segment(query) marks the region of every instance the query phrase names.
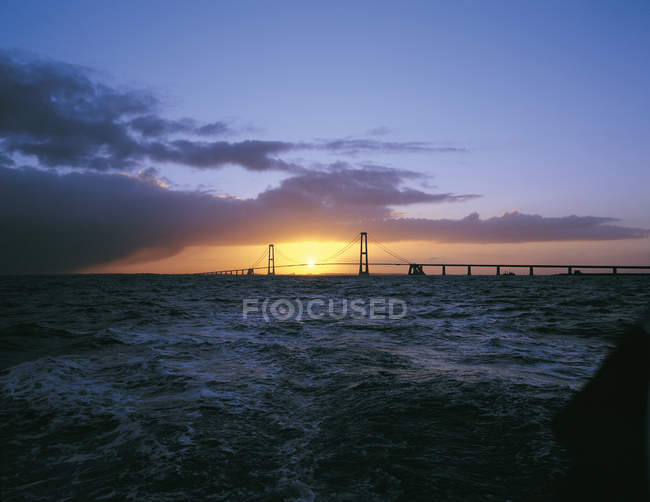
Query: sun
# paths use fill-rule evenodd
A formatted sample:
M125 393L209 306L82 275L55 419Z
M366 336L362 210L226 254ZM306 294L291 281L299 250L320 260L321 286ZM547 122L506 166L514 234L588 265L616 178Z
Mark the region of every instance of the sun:
M315 264L315 260L313 259L308 259L306 263L307 263L308 268L313 268Z

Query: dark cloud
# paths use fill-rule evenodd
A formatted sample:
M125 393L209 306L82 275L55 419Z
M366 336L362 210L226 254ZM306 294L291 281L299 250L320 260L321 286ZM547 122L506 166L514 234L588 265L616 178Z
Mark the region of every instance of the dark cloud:
M195 129L194 132L199 135L204 136L213 136L218 135L229 134L233 132L230 127L226 122L221 121L217 121L200 126Z
M135 131L148 138L158 138L180 133L201 135L202 136L212 136L230 133L231 130L228 124L224 122L216 122L203 125L199 125L195 120L188 118L177 120L170 120L154 115L150 114L137 117L131 120L128 124L131 130Z
M153 250L158 257L170 256L191 245L259 244L313 238L348 238L349 234L362 230L374 233L386 241L413 239L452 242L516 242L625 239L648 237L649 230L617 226L611 218L569 216L552 218L514 213L482 220L475 214L461 220L393 219L388 204L445 201L457 196L446 194L430 194L397 187L402 179L398 171L373 172L371 181L368 173L337 166L328 173L301 173L284 181L279 187L267 190L254 199L242 200L196 192L184 192L165 189L157 179L155 171L144 171L140 177L86 172L62 175L35 169L0 168L0 229L4 242L0 249L0 273L14 273L71 271L128 257L139 251ZM342 188L347 181L362 191L360 199ZM320 184L328 185L328 190L321 190Z
M325 141L318 145L313 145L322 149L338 153L353 154L368 151L374 151L388 153L464 153L469 151L465 148L445 146L438 146L425 142L400 142L380 141L369 139L336 139L338 140Z
M442 219L437 220L405 218L382 223L382 227L376 227L378 231L382 228L392 239L401 240L411 239L418 235L423 240L435 240L439 242L458 243L510 243L556 241L589 241L645 238L650 236L650 230L645 229L625 227L614 224L617 220L609 217L581 216L546 217L512 211L498 217L483 219L475 212L460 220Z
M307 143L274 141L197 141L179 136L215 136L235 133L225 121L202 124L191 118L172 120L160 116L161 102L148 91L114 88L98 81L89 69L63 63L37 60L20 60L0 51L0 155L19 154L35 156L42 167L69 167L99 170L132 170L149 161L170 162L200 168L218 168L232 163L250 170L279 170L293 172L301 170L296 164L277 158L279 154L302 150L325 150L339 154L352 154L367 151L423 153L458 152L464 149L436 146L420 142L385 142L366 139L346 139Z
M153 143L147 146L148 157L153 161L178 163L199 168L210 168L223 166L229 164L235 164L254 171L269 170L298 171L302 169L300 166L286 162L272 155L289 151L295 148L294 144L276 141L262 141L250 140L233 143L224 141L214 142L202 142L183 140L175 140L165 143L159 142Z
M297 146L278 142L251 141L235 142L197 142L168 138L176 134L187 134L205 136L232 133L225 121L201 124L192 119L167 120L156 113L160 106L159 100L147 91L117 90L94 80L90 71L77 66L38 60L20 61L0 52L0 144L3 163L7 164L7 154L17 153L35 156L43 167L78 167L98 170L135 168L144 160L165 160L198 167L218 167L228 164L238 164L249 169L280 169L293 170L293 166L268 157L275 153L293 149Z
M191 119L179 120L168 120L152 114L137 117L131 120L128 125L135 131L146 137L159 137L182 132L190 132L194 130L196 126L195 122Z
M409 178L422 178L421 174L408 171L388 168L380 166L367 166L363 168L355 168L345 163L336 163L325 171L308 171L284 180L278 188L265 191L259 196L261 200L265 200L286 198L291 201L300 200L315 201L319 204L327 207L350 208L355 211L359 211L358 207L371 207L375 217L379 208L383 209L382 215L387 216L391 213L387 206L421 203L463 202L480 196L473 194L456 195L449 193L441 193L433 194L409 188L399 188L403 181Z
M154 96L138 91L117 91L90 79L88 71L77 66L39 61L19 62L0 52L0 135L4 140L1 147L7 152L35 155L43 165L54 166L90 167L100 169L109 167L124 168L132 165L131 157L137 153L138 145L129 135L125 126L119 123L122 117L149 112L159 104Z

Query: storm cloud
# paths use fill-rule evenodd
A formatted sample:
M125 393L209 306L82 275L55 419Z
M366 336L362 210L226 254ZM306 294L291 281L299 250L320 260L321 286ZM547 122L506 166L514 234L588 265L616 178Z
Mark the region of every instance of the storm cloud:
M67 167L100 170L133 170L148 162L167 162L204 169L235 165L254 171L271 170L294 172L302 170L295 163L281 159L278 155L296 151L316 150L348 155L362 152L451 153L463 150L449 147L437 147L425 142L393 142L364 139L344 139L298 142L256 140L234 141L208 141L204 137L230 135L238 133L225 121L201 123L192 118L168 119L161 116L162 102L155 94L146 90L117 88L102 82L95 73L84 67L58 62L20 58L5 52L0 52L0 154L6 157L18 154L35 157L41 166L52 168Z
M300 173L261 193L258 197L245 200L196 192L175 191L164 188L154 178L92 172L61 174L49 171L3 167L0 171L0 231L4 237L0 251L1 273L67 272L128 257L141 250L153 250L158 257L171 256L190 245L263 244L276 241L291 241L315 237L333 239L347 238L349 234L364 230L380 235L384 241L409 240L428 240L442 242L517 242L626 239L648 237L649 230L619 226L610 218L572 216L553 218L515 213L482 220L475 213L461 220L439 219L392 219L389 205L419 202L447 202L461 196L450 194L428 194L398 187L405 175L390 170L374 172L374 184L366 184L364 171L340 167L329 173ZM360 199L350 192L340 191L335 195L315 182L317 178L334 190L345 180L366 191Z

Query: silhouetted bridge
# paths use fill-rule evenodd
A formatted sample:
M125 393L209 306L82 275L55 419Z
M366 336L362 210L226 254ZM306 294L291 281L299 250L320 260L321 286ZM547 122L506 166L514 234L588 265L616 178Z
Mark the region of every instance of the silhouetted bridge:
M269 244L260 257L250 267L214 271L201 273L205 275L255 275L256 271L266 271L266 275L274 276L276 268L291 268L329 266L358 266L358 275L369 275L369 267L402 266L409 266L408 275L425 275L424 268L429 267L437 268L442 276L447 275L447 268L461 268L465 270L467 275L471 277L473 269L495 269L496 275L501 275L502 270L506 270L504 275L515 275L510 269L527 269L528 275L533 276L535 269L547 269L566 270L567 275L575 275L580 274L582 269L601 270L606 270L616 275L619 271L643 270L650 271L650 266L622 265L577 265L555 264L487 264L465 263L416 263L401 256L377 240L371 241L386 253L398 261L392 262L368 262L368 238L366 232L361 232L359 237L355 237L338 251L324 260L316 263L302 263L291 259L278 250L278 254L291 263L275 265L275 254L276 250L274 244ZM359 238L359 261L334 261L352 248ZM266 265L260 265L267 258Z

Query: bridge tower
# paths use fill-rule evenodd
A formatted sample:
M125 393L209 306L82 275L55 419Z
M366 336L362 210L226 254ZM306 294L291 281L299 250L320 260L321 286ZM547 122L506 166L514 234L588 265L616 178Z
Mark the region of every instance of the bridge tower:
M268 256L267 275L275 275L274 253L274 246L273 244L269 244L268 252Z
M360 232L360 252L359 271L359 275L369 275L368 260L367 234L368 232ZM365 262L363 261L365 256Z

